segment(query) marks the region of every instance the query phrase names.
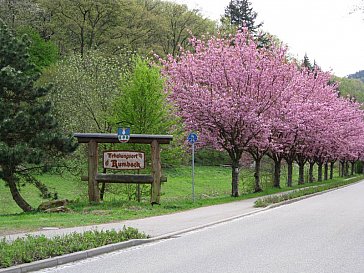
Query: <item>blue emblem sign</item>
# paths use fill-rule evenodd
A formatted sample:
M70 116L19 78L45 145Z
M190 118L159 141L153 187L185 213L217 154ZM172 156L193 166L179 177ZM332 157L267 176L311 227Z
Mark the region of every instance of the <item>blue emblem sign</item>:
M118 130L117 134L119 142L124 143L128 142L130 138L130 127L126 127L128 128L118 128Z
M187 139L190 144L194 144L197 140L198 138L196 133L191 133L189 134Z

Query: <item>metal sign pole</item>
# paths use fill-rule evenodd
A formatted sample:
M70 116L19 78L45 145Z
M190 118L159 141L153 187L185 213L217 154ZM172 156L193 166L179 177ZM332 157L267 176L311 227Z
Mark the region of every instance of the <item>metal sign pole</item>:
M195 147L194 145L198 138L196 133L191 132L188 136L187 138L188 142L192 145L192 199L194 203L195 201L195 193L194 176L194 153Z
M195 201L195 192L194 177L194 143L192 143L192 199L194 203Z

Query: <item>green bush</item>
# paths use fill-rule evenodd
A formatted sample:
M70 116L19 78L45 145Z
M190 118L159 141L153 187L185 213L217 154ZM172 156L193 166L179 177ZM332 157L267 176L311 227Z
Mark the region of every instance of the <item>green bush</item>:
M0 243L0 268L4 268L20 264L27 263L48 258L85 250L132 239L143 239L148 237L143 233L139 233L137 229L132 228L124 226L123 230L119 231L112 230L110 231L88 231L84 233L73 233L68 235L51 238L46 238L44 235L40 236L28 236L25 238L20 238L8 243L4 238Z

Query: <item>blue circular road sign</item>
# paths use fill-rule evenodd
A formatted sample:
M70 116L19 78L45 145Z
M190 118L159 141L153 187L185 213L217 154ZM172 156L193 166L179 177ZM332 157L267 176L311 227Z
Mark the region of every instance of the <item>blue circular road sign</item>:
M198 138L196 133L190 133L187 138L188 142L191 144L195 143L196 142Z

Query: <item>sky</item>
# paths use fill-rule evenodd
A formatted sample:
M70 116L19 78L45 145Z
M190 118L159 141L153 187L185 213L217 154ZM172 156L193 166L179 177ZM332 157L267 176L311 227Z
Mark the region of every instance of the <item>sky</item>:
M290 54L299 59L303 59L304 55L307 54L312 63L314 61L325 71L329 71L338 76L343 77L364 69L364 13L354 12L356 6L360 5L364 6L364 0L250 0L254 11L258 12L257 23L264 22L263 30L268 32L278 37L283 42L288 45ZM187 4L189 8L198 8L204 16L214 20L219 20L230 0L175 0L175 2L182 4Z

